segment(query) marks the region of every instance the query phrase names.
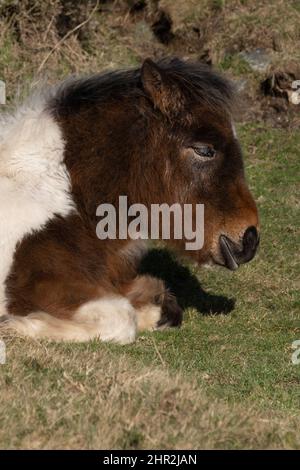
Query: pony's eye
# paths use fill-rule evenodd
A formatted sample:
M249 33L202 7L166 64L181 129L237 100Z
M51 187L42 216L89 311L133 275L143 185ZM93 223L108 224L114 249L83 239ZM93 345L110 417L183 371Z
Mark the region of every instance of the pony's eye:
M192 147L193 150L196 154L204 159L209 159L213 158L216 154L216 152L214 148L212 146L204 144L200 144Z

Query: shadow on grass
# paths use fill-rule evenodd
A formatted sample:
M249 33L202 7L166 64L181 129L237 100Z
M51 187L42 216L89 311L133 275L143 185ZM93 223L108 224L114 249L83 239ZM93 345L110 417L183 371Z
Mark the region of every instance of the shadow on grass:
M210 294L204 291L197 277L191 273L187 267L181 265L171 253L164 249L151 249L143 259L139 270L141 274L148 274L160 278L165 281L166 285L177 298L179 305L184 309L190 307L194 307L201 315L211 315L228 314L234 309L235 303L235 299L228 298L224 296Z

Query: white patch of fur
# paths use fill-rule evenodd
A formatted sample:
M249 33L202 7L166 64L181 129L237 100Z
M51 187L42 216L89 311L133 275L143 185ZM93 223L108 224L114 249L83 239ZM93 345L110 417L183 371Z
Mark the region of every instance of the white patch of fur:
M12 315L5 315L4 319L0 324L0 332L7 332L14 331L21 335L36 339L40 339L45 338L60 341L86 341L93 337L93 328L88 325L82 325L71 320L59 319L43 312L35 312L24 317Z
M71 320L65 319L59 319L43 312L32 313L24 317L10 315L6 315L0 325L0 331L8 331L13 330L22 335L37 339L44 338L61 341L71 341L82 342L97 338L103 341L109 341L121 344L127 344L133 342L136 336L136 322L135 311L127 299L123 297L109 297L98 300L91 301L80 307Z
M94 331L94 337L98 337L103 341L109 341L121 344L127 344L133 342L136 336L136 317L135 310L128 300L124 297L116 297L109 297L89 302L80 307L76 314L74 315L73 320L82 324L93 325Z
M156 329L157 329L157 324L158 322L161 318L161 306L151 305L146 305L141 308L137 310L136 314L138 331L148 331L148 330L152 331Z
M42 228L55 214L66 216L73 210L73 204L69 193L70 185L68 174L63 162L64 141L59 126L45 109L45 99L40 99L19 109L14 115L0 117L0 315L6 313L5 281L10 271L16 246L18 242L22 240L24 236Z

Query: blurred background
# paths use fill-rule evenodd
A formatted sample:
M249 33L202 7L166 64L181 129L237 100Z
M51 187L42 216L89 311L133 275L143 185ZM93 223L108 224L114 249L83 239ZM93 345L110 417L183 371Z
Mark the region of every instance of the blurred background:
M11 100L28 88L29 84L41 78L54 81L70 74L93 72L105 69L139 65L145 57L157 58L170 55L202 61L222 71L235 80L243 104L238 119L242 121L266 121L277 127L294 127L299 125L299 107L291 84L300 77L300 0L185 0L21 0L0 0L0 78L7 82L7 100Z

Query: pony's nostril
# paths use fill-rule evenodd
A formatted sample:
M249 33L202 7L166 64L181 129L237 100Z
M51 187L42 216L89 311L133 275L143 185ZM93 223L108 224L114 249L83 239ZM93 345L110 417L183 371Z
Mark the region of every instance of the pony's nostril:
M252 226L250 227L248 227L245 232L243 238L243 246L244 250L251 249L256 249L259 243L259 236L256 227Z
M243 244L235 242L226 236L225 235L221 235L219 240L221 252L224 260L225 266L230 269L233 270L237 269L239 265L247 262L251 260L255 255L259 242L259 235L256 228L253 226L247 228L243 236L242 243Z

